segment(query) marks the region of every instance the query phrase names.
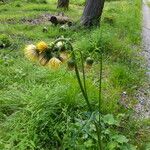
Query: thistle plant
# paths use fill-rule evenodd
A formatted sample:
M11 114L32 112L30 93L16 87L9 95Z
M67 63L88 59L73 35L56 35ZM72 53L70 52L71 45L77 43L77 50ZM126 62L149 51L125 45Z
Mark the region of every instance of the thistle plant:
M65 41L70 45L72 53L72 57L75 63L75 71L78 83L83 96L88 107L88 111L92 114L94 112L88 96L88 93L86 85L86 79L84 63L83 56L82 52L80 52L81 65L82 75L82 80L81 78L78 65L77 60L76 54L70 41L65 39L59 39L59 40L55 42L57 43L59 41ZM94 120L94 122L93 122L95 126L98 139L98 149L101 150L102 150L101 133L102 135L101 120L101 95L102 91L101 91L102 75L102 53L98 54L100 55L99 64L100 68L99 66L99 101L98 99L99 107L99 121ZM93 62L90 58L87 58L88 62L90 65L94 63ZM87 61L86 62L87 64Z
M94 111L93 110L92 105L91 105L89 100L88 93L86 85L86 78L84 65L83 56L82 52L80 52L81 64L82 64L81 68L82 66L82 75L83 79L81 79L79 71L79 66L78 68L76 56L74 50L73 52L73 57L75 61L75 71L79 85L84 98L88 107L88 109L91 114L92 115ZM101 126L101 89L102 73L102 52L100 55L100 60L99 65L100 63L99 76L99 102L98 100L99 106L99 119L98 123L95 119L94 121L95 122L93 122L95 126L98 139L98 149L101 150L102 150L102 146L101 137L102 132L100 131L102 131Z
M67 39L62 37L56 40L48 45L44 42L43 41L39 42L36 46L34 45L28 45L25 49L25 56L29 58L29 59L33 61L37 60L39 61L41 65L50 67L52 69L58 69L61 65L63 63L67 61L68 66L69 70L75 70L75 72L80 89L82 93L84 99L87 105L89 111L91 116L94 112L94 111L90 102L87 89L86 80L85 68L91 69L90 68L92 67L93 63L93 59L89 57L87 58L85 64L84 61L82 52L79 52L79 56L80 56L79 60L81 61L81 65L79 68L77 56L78 55L76 51L74 51L72 44L70 41L70 39ZM99 111L98 116L99 114L99 118L98 122L95 118L93 121L93 123L95 127L98 140L98 149L101 150L102 150L102 146L101 137L102 133L101 122L101 91L102 71L102 53L100 53L99 56L99 67L99 98L98 103Z

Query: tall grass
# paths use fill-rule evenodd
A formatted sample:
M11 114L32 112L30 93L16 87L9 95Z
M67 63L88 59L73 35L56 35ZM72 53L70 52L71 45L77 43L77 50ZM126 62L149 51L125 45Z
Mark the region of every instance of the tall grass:
M103 63L102 102L102 114L112 113L116 115L119 113L126 113L127 110L118 105L122 92L126 91L131 102L135 102L134 94L137 88L142 86L145 80L144 70L141 66L142 62L138 54L140 50L140 36L141 32L140 27L141 16L140 11L140 4L139 0L129 1L106 2L104 13L102 17L102 24L101 28L94 28L90 30L86 30L81 28L74 28L67 31L60 31L58 27L51 26L49 22L41 24L30 25L23 22L22 23L8 24L7 20L13 17L16 22L25 17L32 19L37 16L44 13L55 13L56 9L56 2L48 0L48 4L27 3L23 1L15 1L1 5L0 28L0 33L5 34L11 38L11 46L1 49L0 60L0 69L1 67L0 77L0 149L4 150L8 149L13 150L37 149L41 150L52 149L94 149L97 138L95 136L95 128L86 121L94 118L89 118L89 112L87 112L87 107L81 94L74 72L69 72L62 68L55 72L46 69L35 64L30 63L24 58L22 50L25 45L29 43L35 43L38 41L43 40L49 43L61 35L71 39L75 49L83 52L83 58L90 56L94 58L95 63L93 69L87 75L87 88L89 99L94 110L97 110L98 106L97 100L99 95L98 92L98 77L99 75L97 62L99 61L99 57L95 53L95 47L99 47L103 54ZM142 127L142 123L133 122L127 118L122 121L122 126L113 128L113 131L122 132L126 137L130 139L130 143L136 145L139 149L145 147L145 143L149 140L143 136L136 138L138 134L148 135L150 133ZM69 12L64 12L74 20L79 20L83 9L83 1L74 1L71 4ZM45 25L48 29L47 33L41 32ZM22 7L15 7L19 3ZM142 130L139 130L139 125Z

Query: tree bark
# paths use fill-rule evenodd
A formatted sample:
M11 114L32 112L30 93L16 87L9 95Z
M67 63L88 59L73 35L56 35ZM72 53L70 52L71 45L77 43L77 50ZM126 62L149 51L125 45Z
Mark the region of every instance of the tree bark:
M67 10L68 10L69 6L69 0L58 0L58 3L57 8L63 8Z
M99 26L100 24L100 20L103 10L105 0L87 0L86 3L86 5L84 9L83 14L81 18L81 24L84 26L88 27L95 26Z

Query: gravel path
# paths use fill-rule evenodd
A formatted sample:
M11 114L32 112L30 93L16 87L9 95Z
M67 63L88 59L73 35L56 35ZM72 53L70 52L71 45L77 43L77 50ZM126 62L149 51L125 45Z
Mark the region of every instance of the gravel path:
M143 50L142 54L146 59L146 64L145 64L147 68L147 72L146 72L148 76L148 81L144 87L139 90L137 95L136 96L139 101L139 105L138 103L135 109L138 117L143 118L150 118L150 8L147 4L147 2L150 2L150 0L143 0L143 27L142 32L143 42Z
M149 2L145 0L144 2L143 0L143 38L144 50L145 56L148 62L147 64L148 70L147 72L150 76L150 7L147 6L147 2Z

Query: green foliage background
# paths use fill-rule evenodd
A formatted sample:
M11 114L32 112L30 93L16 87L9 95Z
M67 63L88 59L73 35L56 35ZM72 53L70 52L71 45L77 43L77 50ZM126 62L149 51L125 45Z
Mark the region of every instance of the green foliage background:
M32 19L36 18L40 15L50 13L54 14L57 12L56 5L56 1L46 0L47 4L43 1L31 1L9 0L4 4L0 4L0 35L0 45L6 44L0 50L0 66L1 70L0 75L0 149L5 150L17 150L36 149L45 150L50 149L54 150L59 148L66 149L94 149L95 143L95 132L90 123L82 130L83 126L89 119L87 109L79 89L74 72L69 72L63 67L57 71L51 71L30 62L24 58L23 51L26 44L34 43L43 40L49 43L63 34L66 38L71 38L75 49L83 52L85 57L91 55L95 60L95 64L92 71L87 75L88 79L87 83L91 104L97 112L98 86L97 88L98 70L97 62L99 58L95 56L95 47L99 47L100 50L104 52L103 65L103 75L102 88L103 96L102 111L103 115L111 114L110 118L116 120L118 115L124 113L129 114L130 110L127 110L118 105L121 93L127 90L129 103L131 105L137 102L134 96L135 90L142 86L146 79L142 65L143 61L139 54L141 50L141 3L137 0L129 0L110 2L106 2L101 24L101 28L93 28L89 30L81 28L74 28L67 31L60 31L58 26L53 26L48 22L42 22L38 24L31 24L21 19ZM121 121L119 126L114 125L107 127L107 122L104 128L104 132L107 128L110 130L109 136L114 138L106 138L104 144L106 145L105 149L112 150L117 148L123 150L122 146L127 149L135 149L148 150L148 141L149 131L146 129L149 124L149 120L139 121L134 120L125 116ZM73 21L78 22L82 14L84 1L79 1L75 0L71 2L69 11L65 12ZM43 27L47 27L49 32L43 33L42 31ZM117 146L118 137L124 141Z

